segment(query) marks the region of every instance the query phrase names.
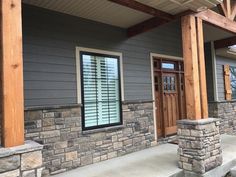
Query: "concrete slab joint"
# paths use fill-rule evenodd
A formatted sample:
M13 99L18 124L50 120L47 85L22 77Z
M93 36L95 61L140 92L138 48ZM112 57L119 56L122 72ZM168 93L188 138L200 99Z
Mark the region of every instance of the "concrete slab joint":
M178 128L179 146L178 150L179 162L179 167L184 170L199 174L203 174L212 169L213 169L222 164L222 153L219 128L220 123L219 119L209 118L208 119L194 120L182 120L178 121Z
M0 177L41 177L42 175L42 168L43 170L42 163L42 150L43 146L35 142L31 141L26 141L24 145L10 148L0 148Z

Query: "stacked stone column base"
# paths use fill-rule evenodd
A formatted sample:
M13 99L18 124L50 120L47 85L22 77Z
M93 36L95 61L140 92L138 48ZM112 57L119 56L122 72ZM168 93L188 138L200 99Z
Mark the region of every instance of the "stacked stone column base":
M210 170L211 170L222 164L222 154L220 138L219 127L220 123L218 119L208 118L209 119L193 120L180 120L178 123L178 127L179 147L178 151L179 159L179 167L186 171L187 171L199 174L203 174Z
M42 167L42 150L43 146L36 143L32 141L26 141L24 145L10 148L0 148L0 177L41 177L43 168Z

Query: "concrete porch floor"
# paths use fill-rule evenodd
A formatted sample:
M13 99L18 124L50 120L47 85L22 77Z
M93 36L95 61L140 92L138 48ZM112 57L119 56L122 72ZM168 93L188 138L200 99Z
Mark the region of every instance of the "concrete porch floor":
M183 177L182 170L178 168L177 161L177 145L169 144L163 144L151 148L136 152L120 157L94 164L83 167L67 172L60 174L52 176L54 177L175 177ZM232 167L236 166L236 136L226 135L222 135L223 165L205 174L204 177L220 177L226 174Z

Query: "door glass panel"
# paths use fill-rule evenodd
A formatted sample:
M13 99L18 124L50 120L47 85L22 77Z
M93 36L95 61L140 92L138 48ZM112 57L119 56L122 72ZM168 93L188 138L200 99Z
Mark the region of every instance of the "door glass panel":
M174 76L163 76L163 80L164 84L163 82L164 87L164 91L167 92L172 92L176 91L176 77Z

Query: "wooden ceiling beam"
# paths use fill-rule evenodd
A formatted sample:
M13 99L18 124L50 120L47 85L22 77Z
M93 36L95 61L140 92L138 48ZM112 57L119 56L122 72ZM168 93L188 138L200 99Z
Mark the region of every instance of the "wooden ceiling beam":
M153 16L158 17L161 19L167 20L171 20L175 17L174 16L170 14L165 12L152 7L139 2L134 0L108 0L110 1L126 7L142 12Z
M232 37L224 39L218 40L214 42L215 49L217 49L224 48L229 46L236 45L236 36L235 36L233 37Z
M195 14L195 16L200 18L206 22L220 28L229 32L233 32L232 33L236 34L236 22L217 13L213 11L208 9L208 10Z
M183 16L189 15L194 13L194 12L190 10L186 10L188 11L185 11L175 15L174 18L175 19L169 20L161 19L158 17L154 17L143 22L137 24L127 29L127 35L128 37L132 37L139 34L146 32L160 26L168 23L174 20L179 19Z
M139 34L146 32L157 27L167 23L170 21L168 20L164 20L157 17L154 17L145 21L135 25L127 29L127 33L128 37L132 37Z

